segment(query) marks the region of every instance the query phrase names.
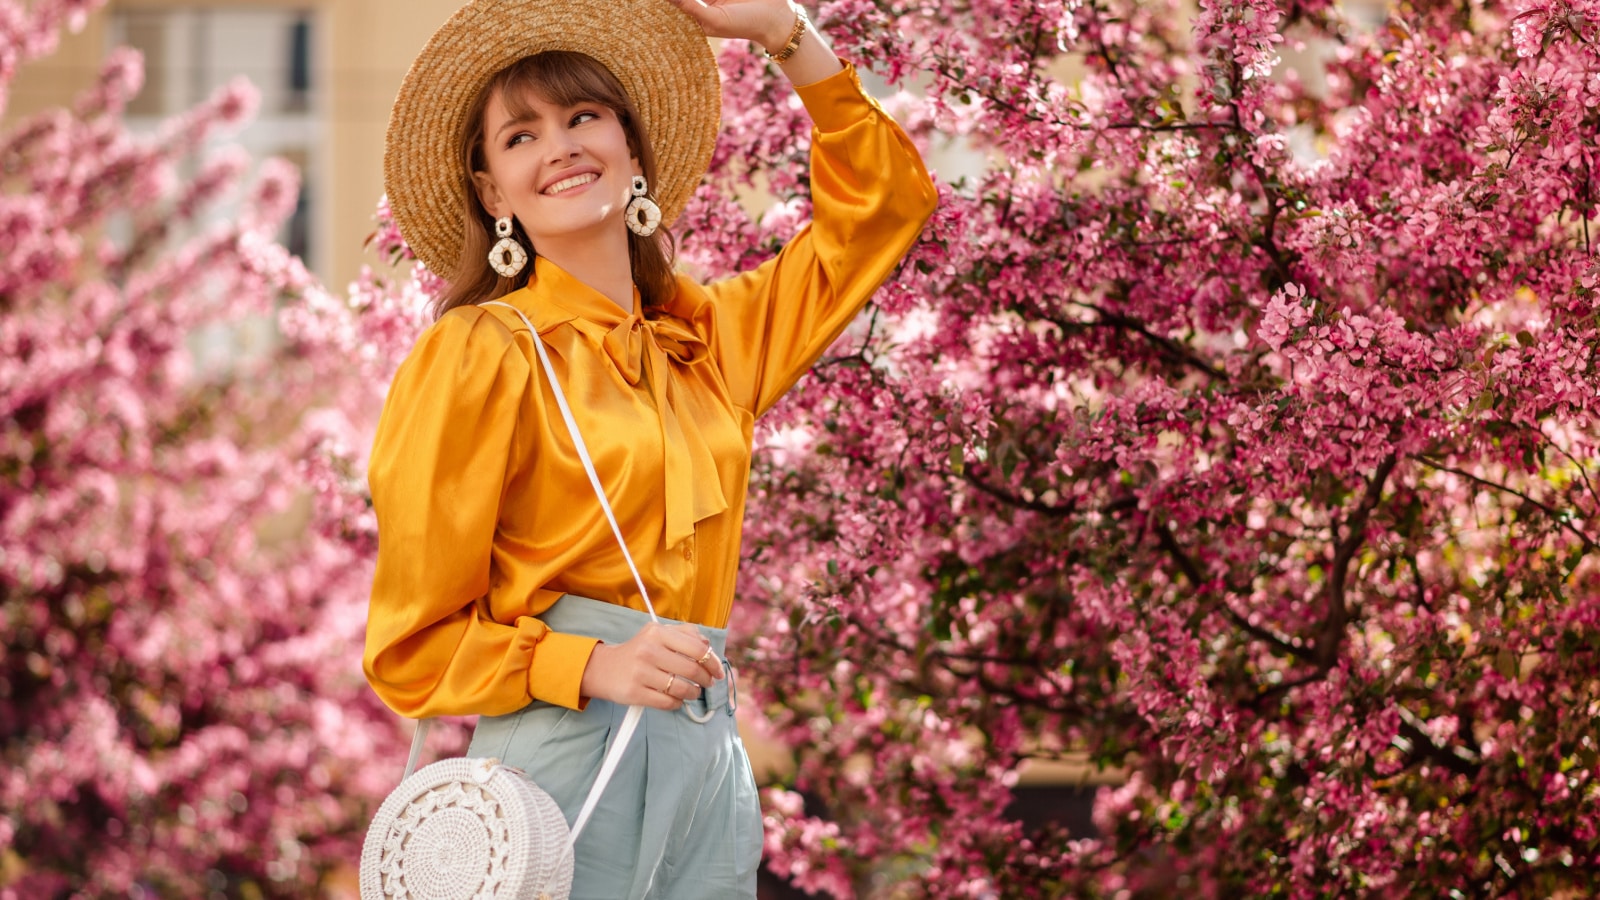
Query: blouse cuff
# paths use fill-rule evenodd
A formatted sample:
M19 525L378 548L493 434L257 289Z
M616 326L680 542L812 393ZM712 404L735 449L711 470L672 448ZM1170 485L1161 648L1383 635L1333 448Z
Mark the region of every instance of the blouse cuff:
M597 638L551 631L546 633L539 642L529 670L529 692L533 699L575 710L582 710L586 705L580 695L582 677L594 648L599 642Z
M863 91L856 68L848 60L841 60L843 68L838 72L812 84L794 87L817 130L824 133L844 131L851 126L866 119L878 110L878 104Z

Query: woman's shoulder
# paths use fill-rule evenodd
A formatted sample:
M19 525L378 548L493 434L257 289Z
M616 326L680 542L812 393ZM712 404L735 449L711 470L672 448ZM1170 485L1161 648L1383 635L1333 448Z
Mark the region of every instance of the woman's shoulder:
M510 343L513 325L517 318L514 312L498 308L481 304L463 304L446 311L430 326L427 333L437 333L437 339L452 339L496 343Z
M372 455L374 483L427 461L416 459L417 446L456 447L464 435L474 440L519 418L528 387L530 370L521 354L513 350L514 340L510 329L487 310L474 306L463 306L446 311L422 331L391 382Z
M406 369L435 382L441 380L473 380L486 370L502 367L509 362L520 369L521 353L512 352L516 344L513 332L526 329L513 311L468 304L452 308L441 315L419 335L399 374L407 374Z
M516 346L515 334L528 331L530 322L543 334L557 322L544 322L536 313L522 312L505 300L457 306L444 313L419 336L419 346L425 342L458 346L462 352L501 354Z

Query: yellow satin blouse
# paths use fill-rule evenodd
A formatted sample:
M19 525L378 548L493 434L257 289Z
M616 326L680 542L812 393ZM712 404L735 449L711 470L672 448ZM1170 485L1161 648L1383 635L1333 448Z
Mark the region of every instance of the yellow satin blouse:
M501 299L526 313L545 342L605 489L659 615L722 628L732 605L755 419L785 393L842 331L911 246L936 202L935 190L911 141L863 90L848 63L842 73L797 90L813 121L812 177L815 217L773 260L731 279L702 287L680 274L677 296L660 311L630 314L541 257L528 286ZM368 474L380 538L363 659L366 676L383 701L404 716L509 713L536 699L574 709L594 638L551 631L538 617L566 592L643 609L642 601L582 467L522 321L505 308L468 306L450 310L423 334L395 376L379 423Z

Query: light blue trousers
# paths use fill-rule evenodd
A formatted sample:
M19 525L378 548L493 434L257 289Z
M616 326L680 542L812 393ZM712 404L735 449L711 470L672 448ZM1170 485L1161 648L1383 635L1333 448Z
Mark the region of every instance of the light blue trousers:
M572 900L748 900L754 898L763 839L759 804L748 759L737 731L730 695L737 700L731 677L716 683L691 705L698 713L716 710L708 723L698 724L682 711L647 710L576 847ZM581 712L537 701L509 716L480 717L467 756L497 758L523 770L558 803L571 824L596 778L612 735L619 729L627 707L595 699ZM568 594L541 617L553 630L596 637L610 644L626 641L650 621L646 613ZM721 657L726 651L726 630L699 627Z

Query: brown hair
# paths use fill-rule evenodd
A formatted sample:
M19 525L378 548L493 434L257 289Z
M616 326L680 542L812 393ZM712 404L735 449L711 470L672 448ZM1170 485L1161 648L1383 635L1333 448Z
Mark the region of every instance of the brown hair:
M630 152L639 160L646 178L654 185L657 177L655 158L639 124L641 119L622 85L604 65L584 54L567 51L547 51L524 58L495 74L474 99L458 142L461 165L456 189L463 213L463 250L446 292L432 304L436 318L454 307L494 300L526 285L533 271L531 242L519 222L513 221L513 237L529 251L530 261L515 278L503 278L486 263L494 238L494 218L481 206L471 173L487 169L484 153L484 119L489 100L498 90L513 117L530 114L525 105L530 94L561 107L596 102L612 110L622 126ZM646 308L665 304L677 289L673 268L675 245L669 230L663 226L647 238L628 231L628 245L632 277Z

